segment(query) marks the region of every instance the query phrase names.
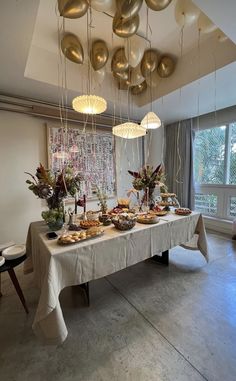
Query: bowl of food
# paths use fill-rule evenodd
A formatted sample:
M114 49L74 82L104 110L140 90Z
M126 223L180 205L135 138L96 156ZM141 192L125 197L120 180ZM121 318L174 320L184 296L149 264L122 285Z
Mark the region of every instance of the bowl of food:
M88 211L86 212L87 220L98 220L99 218L99 213L101 212L97 211Z
M113 223L116 229L123 231L132 229L135 226L137 217L136 216L136 215L129 213L124 213L118 215L112 219L112 223Z

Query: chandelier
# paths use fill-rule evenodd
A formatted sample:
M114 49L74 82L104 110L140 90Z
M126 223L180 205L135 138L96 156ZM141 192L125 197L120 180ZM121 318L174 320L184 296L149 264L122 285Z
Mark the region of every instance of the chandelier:
M147 130L140 125L136 123L131 122L127 122L113 127L112 131L113 135L123 138L127 139L131 139L141 137L145 135Z
M107 103L105 99L101 97L94 95L81 95L73 99L72 104L73 109L78 112L85 114L99 114L103 113L106 109L107 107Z
M142 120L141 122L141 126L146 129L156 129L162 126L160 125L162 124L160 118L153 112L148 112Z

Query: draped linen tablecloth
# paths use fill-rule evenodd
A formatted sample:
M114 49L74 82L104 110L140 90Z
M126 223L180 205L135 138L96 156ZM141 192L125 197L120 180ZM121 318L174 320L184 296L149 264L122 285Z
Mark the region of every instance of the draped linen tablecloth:
M59 246L56 240L52 241L48 240L46 236L48 229L43 221L30 223L26 245L28 258L25 263L25 273L34 271L35 279L40 290L40 297L33 325L33 329L37 336L48 344L61 344L66 338L68 333L63 316L59 300L59 296L62 289L69 286L82 284L108 275L144 260L178 245L182 244L192 249L199 249L208 261L208 250L205 230L201 214L195 212L188 216L179 216L172 214L167 215L160 219L159 223L155 225L142 225L137 223L132 230L124 232L118 231L112 226L105 227L104 235L87 241L68 246Z

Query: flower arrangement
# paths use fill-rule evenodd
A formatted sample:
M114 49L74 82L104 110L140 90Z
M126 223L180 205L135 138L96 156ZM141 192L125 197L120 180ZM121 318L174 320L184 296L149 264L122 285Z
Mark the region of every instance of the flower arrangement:
M74 197L76 193L80 188L80 185L82 178L79 174L74 174L72 167L66 167L59 171L54 173L50 170L45 169L43 165L40 162L40 166L37 168L35 176L30 173L26 172L31 178L31 180L26 180L26 182L29 186L28 188L37 196L42 199L46 200L49 210L42 212L42 217L47 223L51 225L57 221L61 220L63 224L63 199L69 195Z
M162 164L160 164L156 167L155 171L152 166L148 165L145 166L140 169L139 172L129 171L127 172L134 177L134 179L132 183L135 190L140 191L144 191L144 195L142 200L141 203L142 204L146 201L148 201L151 205L153 202L153 195L156 185L160 185L160 190L163 194L167 192L167 187L164 183L165 179L166 181L164 170Z

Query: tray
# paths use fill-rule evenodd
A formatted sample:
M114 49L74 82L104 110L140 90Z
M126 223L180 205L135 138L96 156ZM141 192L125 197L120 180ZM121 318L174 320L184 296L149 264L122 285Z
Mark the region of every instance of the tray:
M155 218L146 219L142 218L138 218L137 221L138 223L143 224L156 224L160 221L159 219L154 217Z
M169 212L167 211L163 211L165 210L161 211L153 211L156 216L163 216L167 214Z
M103 235L104 233L104 231L101 231L103 232L97 234L93 236L87 237L83 239L78 240L80 241L70 242L64 242L59 239L61 238L58 238L57 243L58 244L61 246L66 246L78 244L82 242L87 241L91 239L96 238Z
M179 212L176 210L175 209L175 214L182 216L186 216L191 214L193 212L190 210L186 210L185 212L183 208L181 212Z

